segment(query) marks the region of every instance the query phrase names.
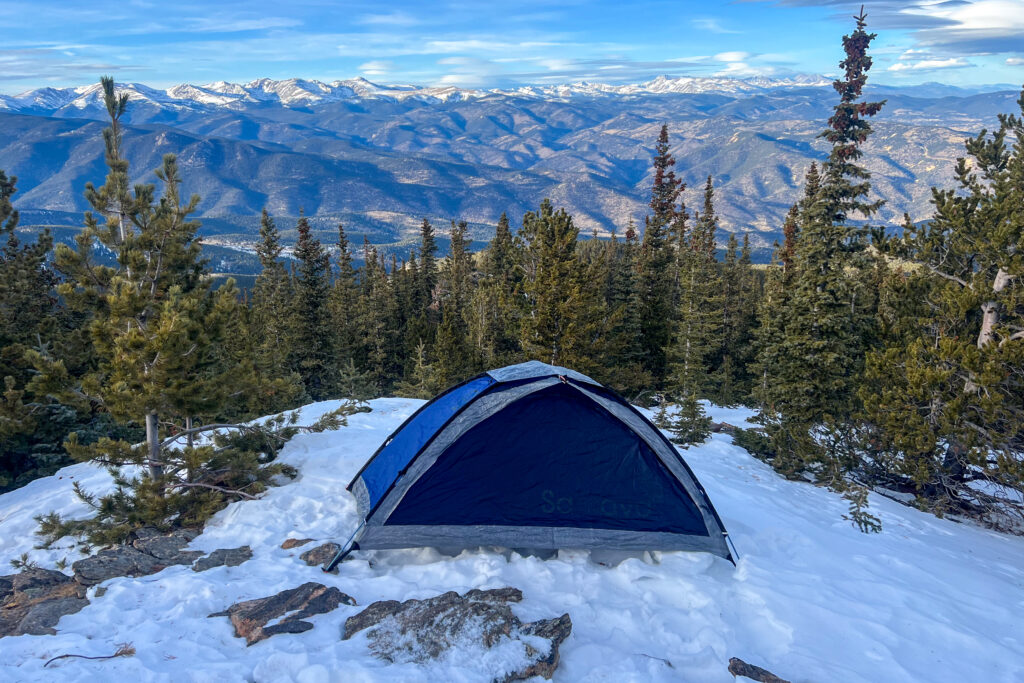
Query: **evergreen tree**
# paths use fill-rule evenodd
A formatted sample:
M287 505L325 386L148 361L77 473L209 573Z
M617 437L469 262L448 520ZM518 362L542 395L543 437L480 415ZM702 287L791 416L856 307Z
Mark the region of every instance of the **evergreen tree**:
M673 168L675 161L670 152L667 126L662 126L653 163L654 175L650 205L653 214L645 219L645 228L637 266L642 309L640 315L644 352L644 367L659 387L663 383L668 373L666 350L671 340L673 313L672 306L675 296L672 286L674 282L672 267L674 251L669 241L669 230L677 218L676 202L686 186L675 175Z
M503 213L499 220L494 238L485 251L480 275L469 305L469 334L475 353L485 368L501 367L518 361L521 353L520 334L522 315L521 297L522 247L519 240L512 234L507 216Z
M717 354L715 361L718 384L714 399L719 405L734 405L746 401L752 389L751 375L753 331L756 321L756 283L751 266L749 236L744 234L742 250L734 234L730 234L721 270L723 282L721 348Z
M619 245L614 238L607 245L611 290L607 296L610 328L608 346L609 361L606 368L607 383L631 398L638 398L643 390L651 388L653 381L651 376L644 366L644 357L641 292L637 282L636 265L639 251L638 237L631 219L626 229L624 244Z
M436 377L435 384L440 387L450 386L469 377L477 371L477 363L472 353L473 349L469 343L469 330L466 321L471 293L472 263L466 238L467 223L452 221L450 236L450 253L443 266L438 287L442 317L436 335L434 372Z
M549 363L590 371L603 346L601 323L605 314L597 291L587 279L587 270L576 255L578 230L564 209L555 210L549 200L543 200L538 212L529 212L524 216L522 231L526 244L524 259L525 269L528 274L523 285L529 311L523 319L523 343L527 356Z
M874 35L865 32L865 15L856 16L856 30L843 40L846 58L840 65L845 75L833 83L841 99L821 136L833 144L828 160L823 164L819 186L812 195L810 185L801 209L801 224L793 258L794 269L792 284L784 300L785 331L781 349L769 352L779 361L764 398L778 412L764 416L776 450L775 467L789 474L807 468L814 469L820 479L838 484L844 471L856 465L850 432L853 416L857 409L856 394L863 366L867 328L873 321L860 277L852 271L864 267L865 229L848 223L851 213L869 217L880 204L865 200L870 188L869 173L857 164L862 155L861 146L872 132L868 119L879 111L884 103L859 101L872 62L866 51Z
M966 142L967 157L956 161L956 189L933 189L933 219L916 225L907 221L902 239L895 240L890 249L911 267L889 277L881 311L886 315L886 347L869 355L864 397L865 410L890 474L913 487L930 504L976 515L998 525L1012 503L996 502L970 482L980 479L1019 490L1024 489L1024 288L1024 127L1024 91L1018 103L1022 114L1000 116L1000 126L992 135L984 131ZM1024 507L1018 506L1015 514L1024 515Z
M295 283L294 353L295 367L309 395L315 400L321 400L331 397L335 390L337 364L334 353L334 337L328 305L330 290L330 270L329 257L319 240L313 234L307 218L301 215L297 224L298 238L294 254L298 262L298 276Z
M357 312L359 291L357 275L350 246L343 225L338 223L338 252L335 277L328 299L328 305L334 337L335 362L339 368L354 364L358 353L358 329Z
M670 427L679 443L693 443L702 441L708 436L710 421L706 418L698 401L700 397L708 395L718 380L711 372L712 357L722 346L722 290L720 273L715 258L715 236L718 226L713 204L713 186L710 177L705 185L703 210L697 215L688 243L688 248L683 259L675 342L670 355L672 362L671 388L679 403L679 411Z
M260 230L260 242L256 249L262 268L254 283L250 319L252 336L258 339L253 350L257 365L267 375L280 378L288 375L293 364L293 356L297 347L295 337L295 298L288 272L280 259L283 250L278 230L273 220L264 208L261 215Z

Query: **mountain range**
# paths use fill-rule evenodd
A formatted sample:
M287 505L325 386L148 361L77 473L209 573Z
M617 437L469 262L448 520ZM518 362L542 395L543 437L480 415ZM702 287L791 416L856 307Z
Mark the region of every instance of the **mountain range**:
M242 247L253 240L259 212L265 206L287 230L302 209L325 234L340 220L357 239L364 233L375 243L398 246L411 240L422 217L429 217L443 229L449 219L466 219L476 240L487 240L502 211L515 222L547 196L574 215L583 232L622 233L630 219L642 225L650 186L653 147L662 123L668 126L677 173L688 183L687 203L695 206L705 177L712 175L723 232L750 232L762 252L778 234L786 210L800 195L803 175L812 161L825 159L828 144L817 138L838 99L827 77L807 76L787 80L665 77L632 86L585 83L497 90L381 85L362 79L330 82L261 79L244 84L222 82L157 89L140 84L118 85L130 97L124 147L135 181L152 182L162 154L177 153L187 192L197 192L207 241ZM997 113L1013 111L1018 93L1010 89L976 92L936 84L907 88L875 87L867 95L887 100L864 151L875 195L887 202L875 221L895 226L907 211L915 221L929 216L930 187L948 185L965 137L993 124ZM80 225L85 182L101 183L104 175L101 133L106 119L98 85L73 88L45 88L12 96L0 94L0 168L19 177L15 205L23 212L23 224Z

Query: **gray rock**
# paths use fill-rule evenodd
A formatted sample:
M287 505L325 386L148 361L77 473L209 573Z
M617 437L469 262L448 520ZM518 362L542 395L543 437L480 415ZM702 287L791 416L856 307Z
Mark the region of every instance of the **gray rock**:
M311 616L331 611L341 604L356 605L355 600L336 588L312 582L308 582L296 588L283 591L273 596L236 603L224 611L208 615L212 617L228 616L233 624L236 636L245 638L248 646L278 633L299 633L312 629L314 624L302 620ZM265 624L283 615L287 615L271 627Z
M505 681L522 680L535 676L550 678L558 664L559 647L571 632L572 624L568 613L558 618L523 624L512 612L509 603L522 600L522 592L515 588L508 587L492 590L472 590L461 596L453 591L426 600L390 601L375 602L358 614L346 620L343 639L348 639L366 629L371 653L381 659L391 662L421 662L438 657L455 644L470 638L478 640L484 648L490 648L505 638L519 639L523 636L536 636L549 640L550 646L547 652L541 652L528 643L524 643L531 663L522 670L503 675Z
M333 558L341 548L338 544L329 542L307 551L300 555L300 559L310 566L321 566Z
M282 543L280 547L283 549L290 549L304 545L314 541L314 539L307 538L303 539L289 538Z
M0 576L0 604L13 592L13 583L14 575L9 575L7 576Z
M94 585L111 578L122 576L136 577L154 573L174 563L163 561L129 546L100 551L94 555L75 562L72 566L76 581L85 586Z
M79 611L89 604L89 600L76 597L62 597L38 603L31 607L19 623L16 632L11 635L56 635L55 627L62 616L75 613Z
M219 549L200 559L196 560L192 566L192 570L198 572L221 566L237 566L252 558L253 553L249 546L242 546L242 547L231 549Z
M53 628L61 616L78 611L89 603L85 598L85 588L61 572L44 569L30 569L19 574L3 577L4 592L0 598L0 636L31 634L55 634Z
M144 528L135 532L136 538L132 543L133 547L143 553L164 561L169 565L178 564L190 564L198 557L202 556L203 552L183 550L186 545L198 535L197 531L189 529L177 529L168 534L162 534L151 528Z

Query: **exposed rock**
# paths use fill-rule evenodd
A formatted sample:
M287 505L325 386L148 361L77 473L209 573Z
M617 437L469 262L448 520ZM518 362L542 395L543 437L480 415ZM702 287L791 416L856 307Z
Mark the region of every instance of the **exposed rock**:
M725 433L729 435L735 436L739 430L739 428L731 424L724 422L712 422L710 426L711 431L715 433Z
M186 551L182 549L198 535L199 531L188 529L177 529L168 534L162 534L157 529L145 528L136 531L136 539L132 542L133 547L143 553L164 561L169 565L182 564L190 564L197 558L204 554L200 551Z
M311 616L331 611L341 604L356 605L355 600L336 588L312 582L308 582L296 588L283 591L273 596L236 603L223 612L213 613L209 617L228 616L233 624L236 636L245 637L248 646L278 633L298 633L313 629L313 624L303 620ZM287 614L270 627L265 624Z
M252 558L253 553L249 546L242 546L242 547L231 549L219 549L196 561L192 566L192 570L198 572L221 566L237 566Z
M90 586L114 577L127 576L137 577L154 573L176 562L164 561L142 552L129 545L98 552L94 555L75 562L72 567L76 580L83 585Z
M341 548L338 544L329 542L307 551L300 555L300 559L310 566L320 566L331 560Z
M20 622L14 635L28 634L33 635L56 635L55 627L62 616L75 613L79 611L89 604L89 599L74 597L62 597L44 601L32 606Z
M749 664L738 658L732 657L729 661L728 671L734 676L742 676L761 683L789 683L789 682L760 667Z
M0 636L31 634L38 635L55 633L54 627L63 615L77 612L89 603L85 596L85 589L70 577L58 571L37 568L28 570L19 574L5 577L2 586L6 587L0 599Z
M520 680L526 680L535 676L540 676L546 679L551 679L559 661L559 647L572 632L572 622L568 614L564 614L559 617L525 624L520 629L522 634L542 637L550 641L551 645L547 654L539 657L534 663L525 669L509 676L505 681ZM527 654L532 657L539 655L531 645L527 644Z
M509 603L522 600L522 592L515 588L508 587L490 590L472 590L461 596L453 591L426 600L390 601L375 602L345 622L344 640L366 629L371 652L384 661L419 662L435 659L452 646L470 639L479 641L484 648L491 648L505 638L518 640L525 636L536 636L547 640L551 643L547 652L541 652L528 642L524 642L527 655L531 660L529 665L504 677L505 681L522 680L535 676L550 678L558 664L559 647L571 632L572 624L568 613L557 618L523 624L512 612Z
M314 541L310 538L301 539L289 538L282 543L280 547L285 550L290 549L304 545Z
M9 575L7 576L0 576L0 602L6 599L13 591L13 582L14 576Z

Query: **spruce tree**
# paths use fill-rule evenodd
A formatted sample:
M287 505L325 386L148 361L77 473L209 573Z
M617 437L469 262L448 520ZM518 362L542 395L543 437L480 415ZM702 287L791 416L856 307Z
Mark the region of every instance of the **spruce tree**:
M1008 500L997 501L971 482L981 480L1024 491L1024 271L1024 91L1019 99L1020 115L1001 115L999 128L991 134L985 131L966 141L967 157L957 160L955 189L933 189L934 217L920 224L906 223L903 236L891 243L891 251L911 267L889 278L881 310L887 316L885 347L869 355L864 397L866 413L891 475L911 484L929 505L971 513L997 525L1014 504ZM1024 506L1017 506L1016 515L1024 515Z
M594 360L603 350L602 324L605 312L597 289L588 281L586 268L576 255L578 230L564 209L555 210L549 200L544 199L538 212L528 212L523 219L522 234L526 243L524 258L525 271L534 275L526 277L523 287L529 312L523 319L523 345L527 356L547 363L572 367L586 372L595 366Z
M644 354L644 368L651 376L656 385L661 386L668 373L668 362L665 351L671 342L674 293L673 288L674 280L672 268L674 252L669 240L669 232L677 218L676 203L686 186L676 176L673 169L675 161L670 152L667 126L663 125L657 143L653 162L654 174L650 206L652 214L645 219L645 227L639 257L637 261L638 283L641 299L641 319Z
M308 394L316 401L332 397L336 389L336 361L334 353L334 337L328 305L330 290L330 267L328 254L320 242L313 234L307 218L300 215L297 226L298 237L294 255L298 261L298 276L295 281L294 320L294 349L295 369L301 378Z
M358 353L357 348L358 344L357 313L359 290L357 273L353 263L353 255L343 225L338 223L338 251L335 276L328 299L328 305L334 337L334 361L339 368L354 364Z
M442 267L438 285L439 299L442 315L435 342L435 360L434 364L435 384L440 387L448 387L469 377L479 369L469 341L469 329L466 321L472 284L472 262L466 237L467 224L463 221L458 222L452 221L450 236L450 252Z
M522 280L522 246L519 239L512 234L507 216L503 213L498 222L494 238L484 252L481 271L469 305L469 335L476 355L484 367L489 368L504 366L518 361L521 353L520 328L523 313L520 292Z
M710 395L718 380L712 373L713 356L722 346L722 292L720 272L715 259L715 235L718 225L713 203L713 185L709 176L705 186L703 209L697 215L683 259L675 342L670 354L672 369L670 387L680 407L671 428L679 443L696 443L704 440L709 433L710 423L697 399Z
M642 299L637 280L636 265L639 251L638 238L632 219L626 229L624 243L620 245L614 238L607 245L609 268L611 276L611 291L606 295L610 326L608 345L607 383L628 397L639 399L643 391L652 388L653 378L644 366L644 355L642 316Z
M872 132L868 119L879 111L884 103L859 101L872 62L866 51L874 35L865 32L865 15L856 16L856 30L843 40L846 58L840 65L845 75L833 83L841 98L822 136L833 145L828 160L823 164L816 192L810 186L801 207L801 222L793 260L795 272L784 302L785 331L781 349L769 353L779 360L763 400L778 412L764 416L777 453L773 464L786 474L812 468L820 479L838 485L845 471L857 465L850 432L857 405L856 394L863 366L867 328L873 320L859 276L853 272L864 266L865 228L849 223L851 214L870 217L880 204L865 199L870 189L869 173L859 165L863 144Z
M261 213L260 232L260 241L256 249L262 268L254 283L250 318L251 334L259 340L253 349L258 367L272 377L283 377L289 374L296 348L295 331L295 298L288 272L280 260L283 250L278 229L265 208Z

